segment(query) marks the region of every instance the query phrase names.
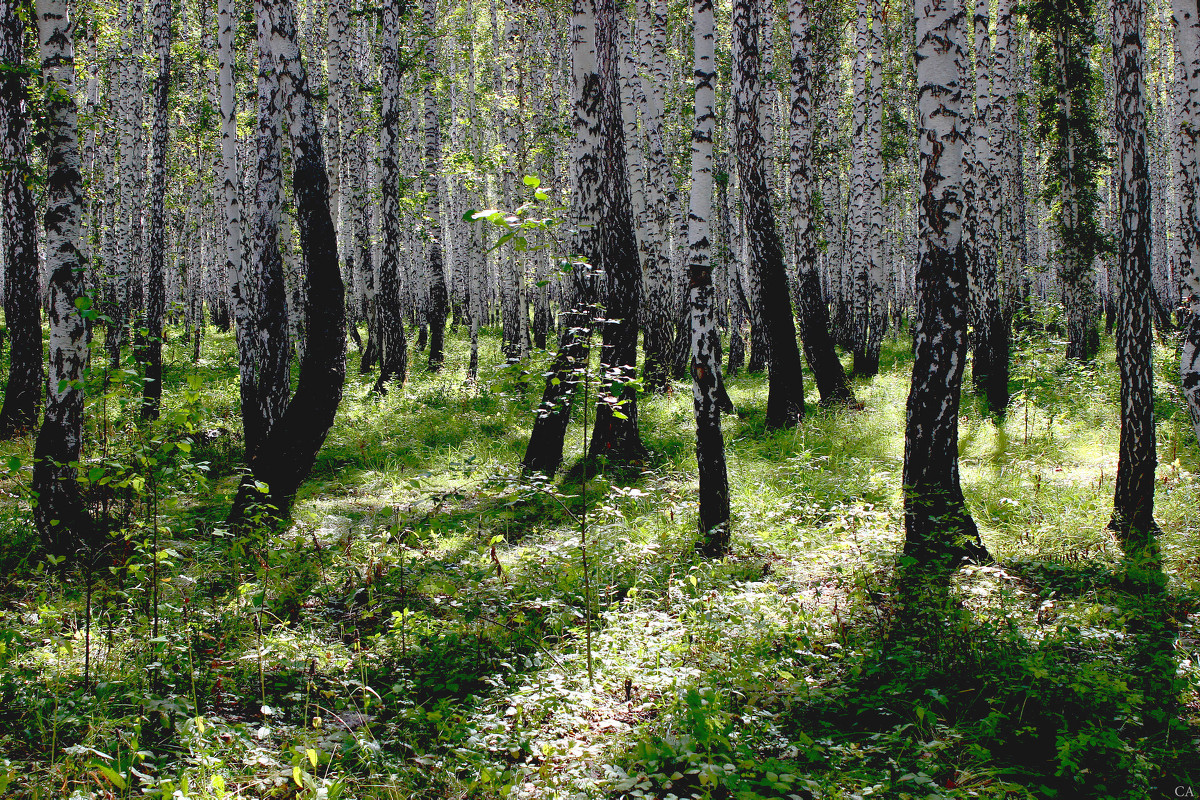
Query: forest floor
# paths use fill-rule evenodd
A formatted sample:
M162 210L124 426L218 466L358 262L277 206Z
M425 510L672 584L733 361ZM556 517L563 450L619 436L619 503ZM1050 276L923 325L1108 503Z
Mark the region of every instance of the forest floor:
M30 439L4 444L0 548L0 792L20 798L539 798L1188 797L1200 795L1200 641L1196 628L1200 579L1200 452L1180 403L1170 348L1157 348L1160 564L1125 564L1108 530L1118 441L1118 383L1111 344L1090 367L1064 364L1062 344L1040 333L1020 336L1014 349L1013 404L1003 420L988 414L967 386L960 429L964 492L996 564L961 569L935 632L910 626L895 607L892 579L903 535L900 486L904 414L911 362L906 341L888 341L879 376L855 384L864 412L817 410L793 431L764 430L765 377L742 374L727 380L738 411L724 421L733 504L733 552L716 564L697 557L691 387L639 400L640 423L651 461L632 472L531 482L518 472L549 354L521 366L485 369L476 383L465 383L466 332L453 333L445 370L428 375L417 353L410 383L379 398L353 355L345 399L287 531L235 538L223 530L241 459L233 339L211 332L193 365L177 341L168 346L166 414L152 429L137 426L133 369L93 377L85 478L94 501L113 521L113 541L98 564L54 564L39 554L28 511ZM585 436L578 418L568 433L567 466L578 460ZM497 339L488 331L481 363L499 360Z

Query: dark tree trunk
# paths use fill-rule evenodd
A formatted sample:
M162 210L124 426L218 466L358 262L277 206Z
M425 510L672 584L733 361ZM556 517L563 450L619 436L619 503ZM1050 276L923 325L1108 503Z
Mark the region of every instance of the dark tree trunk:
M968 295L966 254L963 246L961 211L965 125L962 120L963 94L959 79L963 54L961 5L937 8L919 1L915 4L917 32L917 73L920 162L919 232L913 341L914 363L907 410L903 482L906 534L904 554L916 561L905 573L908 580L945 575L963 558L987 559L976 525L966 507L959 480L958 459L958 418L962 378L968 348L967 333Z
M1143 39L1144 11L1142 0L1114 0L1112 6L1114 71L1116 80L1116 103L1117 163L1121 222L1118 249L1120 287L1116 333L1117 358L1121 379L1121 431L1113 514L1111 525L1127 554L1136 557L1152 545L1156 528L1153 518L1156 458L1153 391L1150 224L1151 214L1149 172L1146 157L1146 123L1143 84Z
M83 198L74 91L74 57L72 27L66 0L42 0L38 8L38 24L43 78L52 87L47 102L49 144L47 156L46 214L45 221L48 280L50 339L45 415L35 444L32 488L37 499L34 509L35 522L47 552L69 556L81 549L95 549L98 545L95 526L83 502L76 471L82 448L83 380L88 357L91 329L80 303L84 296L84 260L79 248Z
M345 381L346 329L344 290L339 265L336 236L329 208L329 187L322 144L297 43L294 14L290 0L260 0L258 13L266 15L270 23L269 38L279 72L282 93L286 100L294 163L293 184L301 246L308 269L305 276L306 342L297 388L282 417L270 429L248 463L252 478L269 486L265 498L250 483L244 483L236 496L230 520L237 525L247 525L254 505L262 503L275 510L269 514L285 518L298 487L310 473L317 454L333 424Z
M28 148L28 112L26 104L26 82L20 69L24 63L26 28L19 15L17 0L0 0L0 166L0 194L3 198L0 221L4 228L4 313L10 348L10 367L0 417L0 439L8 439L34 428L37 424L44 380L39 291L39 265L36 224L36 205L30 186L31 171Z
M822 406L854 407L857 403L835 348L817 266L817 247L814 228L812 157L813 128L811 116L814 78L811 36L807 4L801 0L793 0L788 4L791 23L791 56L792 90L791 105L790 192L795 224L795 247L799 276L796 301L804 354L817 386Z
M371 338L376 342L380 371L375 387L376 391L384 393L389 382L403 384L406 378L408 357L400 294L400 248L401 244L399 151L400 145L400 73L398 41L404 0L386 0L382 5L381 76L382 86L380 128L380 177L382 182L380 208L382 243L381 262L379 266L379 288L376 298L377 327Z
M585 379L590 350L589 345L592 321L588 310L582 309L569 315L564 312L565 327L556 356L549 373L522 464L523 469L552 476L562 463L566 430L568 426L574 393L580 382Z
M584 260L572 273L571 301L564 299L563 306L574 304L575 311L563 314L559 349L547 378L541 402L522 464L524 469L553 475L562 463L565 436L576 386L585 377L589 359L595 297L593 266L600 263L599 223L601 211L600 160L603 94L596 56L596 27L593 0L573 0L571 21L573 140L572 146L573 175L572 210L576 228L571 251ZM473 325L472 336L477 336Z
M424 95L425 151L427 210L430 237L428 262L429 288L428 318L430 331L428 365L431 372L440 370L444 361L444 335L447 313L448 298L443 263L440 198L438 189L441 169L440 111L435 90L435 77L438 72L438 41L435 34L437 21L437 0L425 0L423 21L429 38L426 44L426 65L427 81Z
M256 201L253 222L252 276L257 280L253 294L256 305L252 310L252 333L255 363L253 406L242 408L247 460L252 460L263 439L282 415L288 403L290 388L290 350L287 339L286 293L279 230L283 184L281 145L281 92L278 66L271 50L269 19L263 14L258 20L259 44Z
M759 37L761 11L756 0L734 0L732 24L735 91L734 95L738 158L751 257L750 268L758 274L759 297L750 299L759 306L755 316L767 328L762 332L767 344L769 383L766 422L769 429L794 426L805 415L801 362L781 244L776 228L765 163L767 147L759 127L761 95Z
M589 455L625 464L648 456L638 431L636 377L638 326L642 282L627 175L619 77L619 21L614 0L596 0L596 51L601 85L600 128L603 157L600 161L601 265L606 277L604 306L603 341L600 355L601 387Z
M170 0L155 0L153 8L153 43L158 69L153 88L153 105L149 234L148 292L146 313L147 327L145 380L143 386L142 416L146 419L158 419L162 394L163 340L163 318L165 310L165 290L164 281L166 250L165 200L167 171L168 123L168 94L170 74L171 21L172 9Z

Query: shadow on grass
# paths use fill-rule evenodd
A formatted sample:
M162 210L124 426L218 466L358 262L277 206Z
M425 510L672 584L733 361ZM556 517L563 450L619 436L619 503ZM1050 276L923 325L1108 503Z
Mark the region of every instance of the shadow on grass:
M756 663L729 675L711 671L694 677L667 708L664 720L617 758L629 778L618 788L661 796L666 792L722 797L824 796L860 792L921 795L1158 798L1200 779L1200 717L1180 700L1186 683L1177 678L1176 621L1195 604L1159 591L1136 591L1105 571L1071 565L1025 575L1042 590L1098 590L1119 610L1112 626L1101 630L1078 619L1061 619L1055 627L1023 632L1011 618L983 619L953 601L929 597L927 625L913 624L879 598L859 595L836 626L815 639L802 632L777 650L778 664ZM785 675L775 692L755 692L746 674Z

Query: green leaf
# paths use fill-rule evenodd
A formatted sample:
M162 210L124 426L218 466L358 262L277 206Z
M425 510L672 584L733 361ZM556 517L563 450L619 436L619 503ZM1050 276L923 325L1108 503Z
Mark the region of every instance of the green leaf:
M127 785L125 780L114 770L106 765L98 764L94 764L95 768L102 774L119 790L124 791Z
M540 185L541 181L537 177L529 176L525 176L523 179L523 183L527 186L531 188L537 189Z

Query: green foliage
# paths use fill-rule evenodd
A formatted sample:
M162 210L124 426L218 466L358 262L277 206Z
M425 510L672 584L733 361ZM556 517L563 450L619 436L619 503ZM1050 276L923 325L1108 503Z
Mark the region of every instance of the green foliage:
M1103 130L1097 109L1103 104L1103 80L1091 57L1097 41L1093 0L1035 0L1021 7L1037 42L1033 72L1037 87L1037 132L1042 141L1047 142L1045 180L1041 198L1056 208L1056 222L1063 252L1072 258L1060 257L1068 280L1078 281L1091 270L1095 256L1111 250L1111 239L1099 229L1099 171L1108 159L1099 131ZM1069 182L1077 211L1075 219L1064 206L1067 202L1065 186Z
M1200 494L1200 456L1177 396L1161 391L1159 515L1165 590L1147 597L1102 526L1109 513L1118 429L1111 347L1091 365L1068 364L1045 329L1057 312L1045 307L1016 341L1010 414L998 421L967 393L960 428L964 494L999 565L966 569L930 613L936 635L900 616L892 576L904 526L900 506L903 405L911 363L906 342L885 342L881 375L856 387L866 412L819 410L793 431L764 430L765 378L746 375L728 386L740 413L725 420L735 530L733 554L717 564L695 557L694 429L688 391L639 398L642 429L653 456L640 475L589 478L589 605L578 550L579 481L528 480L515 473L538 400L531 388L545 361L482 370L477 383L465 385L466 335L450 336L443 373L414 375L404 389L379 398L356 376L289 528L228 535L222 528L241 462L230 335L210 333L196 366L168 362L163 423L146 429L138 423L134 373L89 378L91 424L84 464L89 494L122 483L109 502L120 557L92 576L90 677L84 682L88 580L38 561L20 494L31 442L6 443L0 553L6 565L0 625L0 777L19 775L16 796L283 797L841 797L1155 797L1198 774L1194 610L1200 579L1193 512ZM594 687L585 679L585 622L593 611ZM499 362L499 331L483 329L481 362ZM1172 355L1158 353L1159 384L1168 385ZM574 418L566 458L583 455ZM161 627L152 634L155 589ZM160 513L147 517L152 492Z

